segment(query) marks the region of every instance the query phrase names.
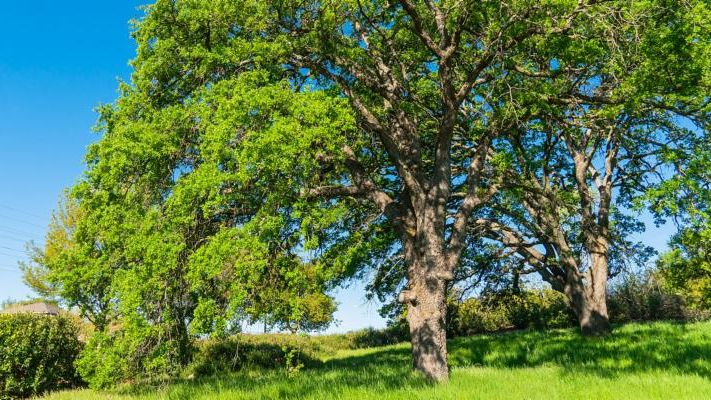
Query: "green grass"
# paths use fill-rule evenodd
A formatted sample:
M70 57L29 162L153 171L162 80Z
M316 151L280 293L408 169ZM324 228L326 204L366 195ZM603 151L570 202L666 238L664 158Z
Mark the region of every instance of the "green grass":
M450 343L451 378L449 384L431 385L409 370L409 346L405 344L361 350L341 351L329 357L322 366L291 375L281 371L263 372L249 371L190 381L181 381L159 388L127 388L111 392L97 392L89 390L64 392L48 396L51 400L128 399L374 399L380 400L403 399L600 399L711 399L711 322L690 324L659 323L626 325L618 328L610 336L603 338L583 338L571 329L540 332L515 332L454 339Z

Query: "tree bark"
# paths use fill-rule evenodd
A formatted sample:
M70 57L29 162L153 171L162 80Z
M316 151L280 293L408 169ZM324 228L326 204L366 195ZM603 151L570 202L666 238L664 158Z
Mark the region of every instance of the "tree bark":
M584 336L603 336L609 334L611 330L605 302L594 304L585 311L587 311L581 321L581 331Z
M448 377L446 330L445 328L446 310L445 285L438 279L423 279L416 282L411 282L412 288L408 291L410 296L408 299L407 316L411 337L413 361L413 368L422 373L429 379L436 381L446 381Z
M587 282L583 282L580 276L576 279L569 279L565 292L578 319L582 335L591 336L600 336L605 335L611 331L606 301L608 272L607 259L605 255L595 254L591 254L591 265L587 275Z
M595 300L586 298L584 301L574 304L574 310L578 318L580 328L583 335L590 336L600 336L608 334L610 331L610 326L606 302L605 300Z
M445 253L445 244L433 214L434 206L424 210L416 220L411 220L409 233L403 237L404 253L408 268L408 286L400 295L399 299L407 308L407 317L411 338L413 361L413 368L432 381L440 382L448 380L449 374L447 360L446 321L446 286L451 277L451 265Z

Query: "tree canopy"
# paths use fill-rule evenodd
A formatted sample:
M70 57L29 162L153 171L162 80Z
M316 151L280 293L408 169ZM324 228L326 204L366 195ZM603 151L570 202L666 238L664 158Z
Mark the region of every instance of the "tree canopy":
M626 236L641 227L626 214L635 200L666 179L671 167L690 168L681 161L705 137L709 113L709 8L704 1L529 0L497 1L237 1L158 0L134 26L137 50L131 82L122 83L117 101L100 107L99 140L88 150L86 175L70 192L82 212L66 253L79 257L51 268L66 296L78 305L86 282L106 283L108 287L89 286L92 298L103 300L123 327L129 350L144 364L158 356L186 360L191 334L228 334L240 320L265 320L290 330L317 329L329 323L335 306L327 291L353 278L374 276L373 288L398 298L407 312L415 368L434 380L448 379L445 321L447 292L461 280L472 276L473 260L504 257L532 268L568 297L586 333L603 333L608 329L605 293L610 268L645 253Z

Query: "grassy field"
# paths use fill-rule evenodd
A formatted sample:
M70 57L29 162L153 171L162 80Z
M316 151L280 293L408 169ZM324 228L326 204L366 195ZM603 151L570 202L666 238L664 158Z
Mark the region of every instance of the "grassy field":
M409 371L409 346L405 344L371 349L338 352L327 359L323 366L290 375L281 371L264 372L248 371L192 381L177 382L160 388L126 388L112 392L76 391L57 393L46 398L54 400L133 399L370 399L384 400L397 399L596 399L711 399L711 322L692 324L655 323L649 324L631 324L617 328L612 335L604 338L582 338L573 330L560 330L541 332L518 332L453 339L450 344L451 381L434 387Z

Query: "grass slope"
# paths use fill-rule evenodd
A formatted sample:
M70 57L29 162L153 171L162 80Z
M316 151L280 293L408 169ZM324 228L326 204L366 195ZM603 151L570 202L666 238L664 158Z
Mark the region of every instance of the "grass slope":
M690 324L657 323L647 324L631 324L617 328L612 335L604 338L583 338L571 329L540 332L518 332L453 339L450 344L451 381L434 387L409 371L409 346L405 344L371 349L339 352L328 359L323 366L291 375L280 371L264 372L248 371L192 381L179 382L162 388L134 388L104 393L87 390L58 393L47 397L52 400L128 399L359 399L389 400L394 399L597 399L711 399L711 322Z

